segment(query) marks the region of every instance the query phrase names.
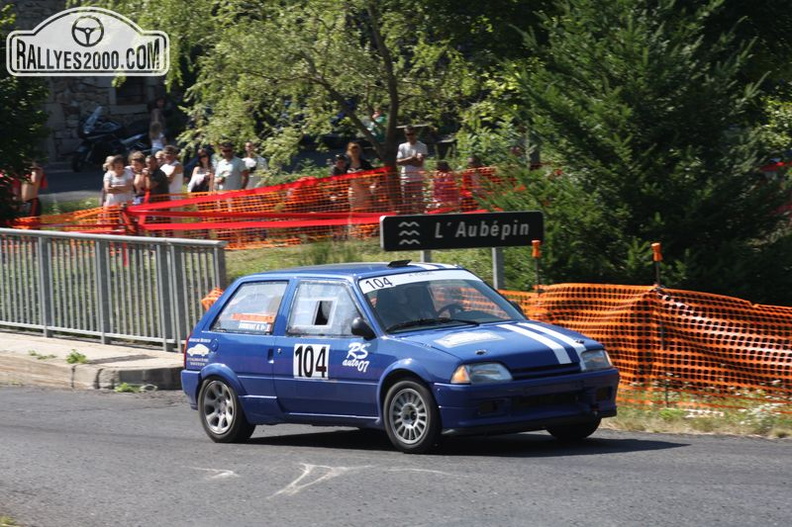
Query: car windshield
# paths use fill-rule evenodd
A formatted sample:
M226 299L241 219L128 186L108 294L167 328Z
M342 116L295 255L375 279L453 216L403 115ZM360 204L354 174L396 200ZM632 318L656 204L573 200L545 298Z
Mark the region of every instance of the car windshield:
M386 331L393 332L458 325L474 325L525 318L518 309L472 273L462 270L439 270L389 275L360 280L359 285Z

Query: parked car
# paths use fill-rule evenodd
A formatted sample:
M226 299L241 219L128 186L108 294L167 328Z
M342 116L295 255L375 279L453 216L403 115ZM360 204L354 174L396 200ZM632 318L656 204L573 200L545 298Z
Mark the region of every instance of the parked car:
M521 310L474 274L454 265L400 262L360 263L304 267L261 273L239 278L214 304L196 326L185 344L185 367L181 374L183 389L209 437L218 443L247 441L256 425L293 423L382 429L396 448L406 453L423 453L432 449L443 435L509 433L543 429L561 440L580 440L595 432L603 417L615 416L619 375L601 344L569 330L526 319Z

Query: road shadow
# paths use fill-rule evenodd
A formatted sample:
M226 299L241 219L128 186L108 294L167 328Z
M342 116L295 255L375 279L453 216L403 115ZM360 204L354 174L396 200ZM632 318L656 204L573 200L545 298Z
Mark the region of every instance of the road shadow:
M670 441L666 439L657 439L614 437L605 430L583 441L573 443L558 441L548 434L541 432L536 432L491 436L449 437L443 438L438 447L429 455L450 456L474 456L528 458L582 456L615 454L661 450L689 446L689 443ZM337 430L300 434L266 435L268 428L260 427L265 435L255 435L247 444L260 445L370 451L395 451L385 433L377 430Z

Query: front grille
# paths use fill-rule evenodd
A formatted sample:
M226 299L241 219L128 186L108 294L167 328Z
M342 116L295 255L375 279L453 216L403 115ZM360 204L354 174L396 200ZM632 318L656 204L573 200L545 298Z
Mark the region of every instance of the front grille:
M573 363L569 364L562 364L539 367L511 369L510 372L514 380L522 380L543 377L552 377L580 373L580 367L578 363Z

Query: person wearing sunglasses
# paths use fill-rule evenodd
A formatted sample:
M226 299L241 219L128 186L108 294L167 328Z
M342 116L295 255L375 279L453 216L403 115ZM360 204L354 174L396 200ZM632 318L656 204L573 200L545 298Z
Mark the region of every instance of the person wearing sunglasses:
M428 152L427 146L422 142L418 140L415 128L409 125L404 130L407 141L399 145L396 162L400 169L400 174L402 194L402 212L410 214L423 212L424 206L424 162Z
M221 157L217 162L215 173L215 190L225 191L238 190L246 188L249 177L249 171L243 160L236 156L233 149L233 145L229 142L223 142L220 147Z

